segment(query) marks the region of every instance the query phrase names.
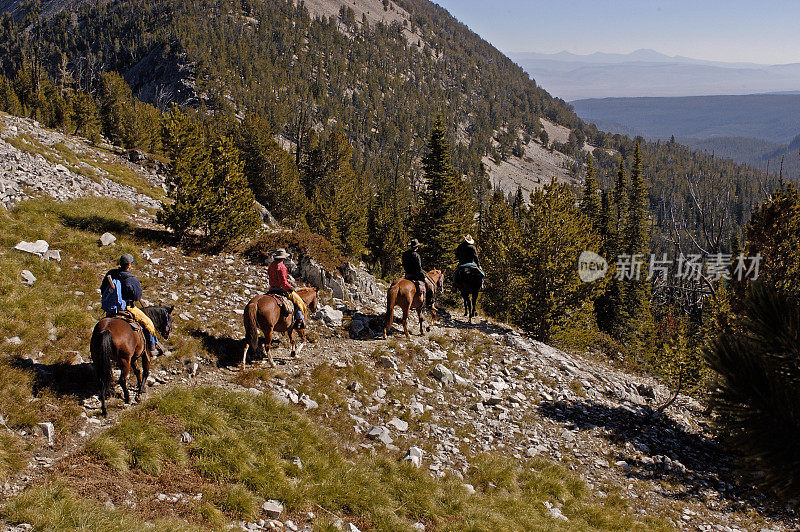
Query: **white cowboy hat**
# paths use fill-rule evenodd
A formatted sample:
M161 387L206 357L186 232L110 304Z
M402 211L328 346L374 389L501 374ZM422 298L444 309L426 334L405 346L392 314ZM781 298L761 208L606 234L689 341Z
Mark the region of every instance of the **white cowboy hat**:
M468 234L464 236L464 241L467 243L471 245L473 245L475 242L472 236Z
M291 256L285 249L281 248L277 249L273 255L273 259L277 260L278 259L287 259Z

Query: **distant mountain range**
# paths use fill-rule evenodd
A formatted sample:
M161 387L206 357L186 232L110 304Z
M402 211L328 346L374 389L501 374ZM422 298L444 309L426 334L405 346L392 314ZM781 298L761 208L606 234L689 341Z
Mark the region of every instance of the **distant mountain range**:
M668 56L652 50L643 49L627 54L597 53L582 55L565 52L546 54L526 52L510 53L509 56L534 78L538 84L552 94L565 100L615 97L733 95L798 91L800 87L800 63L777 65L738 62L734 63L703 60L680 56Z
M585 99L571 102L576 112L583 120L593 123L602 130L632 136L642 136L650 140L675 138L679 142L695 149L711 152L716 155L752 165L763 170L767 168L777 172L783 159L785 176L796 177L800 174L800 158L798 154L800 143L800 93L730 96L619 98Z

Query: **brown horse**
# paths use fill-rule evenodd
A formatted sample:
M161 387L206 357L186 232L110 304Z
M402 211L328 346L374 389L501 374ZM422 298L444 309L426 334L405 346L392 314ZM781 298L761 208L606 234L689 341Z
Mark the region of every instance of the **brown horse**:
M384 335L385 339L393 324L394 312L394 307L399 305L403 313L402 323L406 337L409 337L408 322L409 311L413 308L417 312L420 325L420 335L424 335L422 311L425 307L425 303L415 282L405 279L398 279L391 286L387 292L387 306L385 318ZM436 289L434 295L443 289L444 275L439 270L435 269L428 272L428 276L434 284ZM436 322L436 313L432 309L432 323Z
M91 358L98 381L102 415L107 416L106 399L111 391L112 381L112 362L116 362L121 371L119 382L122 389L125 403L130 404L130 397L127 385L127 378L132 367L138 383L137 400L146 392L146 382L149 375L150 356L146 349L145 339L142 332L135 330L129 322L119 318L103 318L96 325L91 336L90 345ZM171 321L170 316L174 307L152 306L141 309L152 321L158 332L167 340L171 331ZM142 361L142 370L135 364L140 356Z
M253 297L244 310L243 321L246 333L246 342L243 353L242 366L246 365L246 356L249 349L253 349L253 357L257 356L260 350L259 335L259 327L264 334L265 338L265 352L271 367L275 366L270 351L272 340L273 332L281 332L288 333L292 357L299 355L306 342L305 330L297 328L291 314L282 314L276 299L271 295L263 294ZM296 291L306 304L309 314L316 311L319 303L317 288L298 288ZM299 333L301 341L300 346L296 348L293 334L296 329ZM306 316L307 321L311 316Z

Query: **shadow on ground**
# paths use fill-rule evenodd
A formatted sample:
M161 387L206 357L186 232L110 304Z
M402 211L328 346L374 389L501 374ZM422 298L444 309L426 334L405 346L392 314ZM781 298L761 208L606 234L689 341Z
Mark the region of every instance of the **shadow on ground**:
M34 372L33 396L45 390L61 396L71 396L81 399L91 397L97 393L98 387L94 369L91 363L71 364L62 363L52 364L44 364L25 359L16 358L11 362L15 367Z
M139 240L146 241L153 245L164 246L169 246L176 245L177 241L174 234L164 229L145 228L135 227L126 222L96 215L84 216L66 215L62 215L61 219L63 224L68 227L80 230L93 232L101 234L107 232L114 234L128 234Z
M588 400L569 401L543 401L538 405L541 416L569 424L567 428L577 431L586 431L601 427L601 436L619 446L614 461L624 460L631 467L627 471L627 476L640 479L673 481L677 484L662 483L662 495L678 500L701 500L709 504L717 504L737 511L748 505L763 515L779 519L789 519L785 508L773 503L767 503L768 497L762 492L745 482L746 476L735 469L734 457L713 440L701 434L691 432L684 426L668 416L657 413L648 406L629 404L611 406ZM637 458L640 452L645 459Z

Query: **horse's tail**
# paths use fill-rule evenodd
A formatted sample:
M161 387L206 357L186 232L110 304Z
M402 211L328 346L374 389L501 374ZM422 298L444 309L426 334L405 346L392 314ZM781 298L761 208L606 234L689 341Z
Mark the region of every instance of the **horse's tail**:
M391 328L393 323L394 313L394 308L396 304L397 297L399 290L399 283L396 283L391 286L387 292L387 302L384 329L384 335L386 335Z
M99 356L94 362L96 371L100 386L100 398L104 406L105 398L109 396L111 391L112 375L112 357L115 347L111 333L108 329L101 332Z
M253 300L246 306L243 317L243 323L245 330L247 344L253 351L253 356L257 356L258 346L258 319L257 315L258 311L258 305L257 301ZM247 345L245 347L245 355L246 353Z

